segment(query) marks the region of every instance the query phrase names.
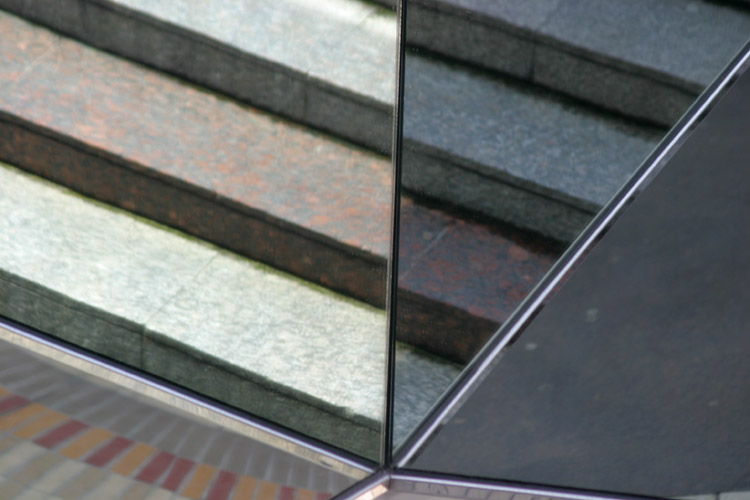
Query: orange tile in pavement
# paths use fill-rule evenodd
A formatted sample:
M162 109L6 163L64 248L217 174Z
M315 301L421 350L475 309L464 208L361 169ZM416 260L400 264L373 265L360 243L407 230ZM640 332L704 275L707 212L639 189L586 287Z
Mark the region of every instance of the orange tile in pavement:
M256 497L257 500L275 500L278 490L278 484L269 482L263 481L260 483Z
M216 471L216 468L201 463L195 470L195 471L185 487L182 490L180 494L183 496L197 500L202 497L207 486Z
M142 443L139 443L134 447L121 459L111 468L112 471L126 476L130 476L136 468L152 455L157 449L153 447Z
M232 500L247 500L252 499L258 482L255 478L247 476L241 476L237 484Z
M34 403L4 417L0 418L0 430L6 430L22 423L32 417L47 409L47 407Z
M97 445L111 438L114 434L110 431L98 428L93 428L72 442L59 452L63 455L75 459L79 458L91 450Z
M314 500L315 496L315 493L310 490L300 489L298 490L297 491L297 500Z
M55 411L53 411L43 415L17 430L14 434L24 439L28 439L41 432L48 429L67 418L67 416Z

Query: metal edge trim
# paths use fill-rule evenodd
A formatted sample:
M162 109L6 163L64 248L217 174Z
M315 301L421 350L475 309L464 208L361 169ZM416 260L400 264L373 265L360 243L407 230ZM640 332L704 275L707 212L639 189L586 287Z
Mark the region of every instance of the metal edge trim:
M297 438L285 434L248 418L244 418L195 398L132 373L46 339L41 338L18 327L9 325L0 320L0 339L71 368L126 389L174 409L202 419L231 431L356 479L368 477L374 470L365 465L338 455Z
M745 65L750 63L750 42L747 43L724 71L722 75L707 95L698 98L703 102L695 109L691 108L686 116L678 122L679 131L671 136L666 144L659 144L657 156L647 158L647 162L611 201L607 207L571 246L571 251L560 258L564 263L552 269L553 275L540 290L535 290L533 300L520 306L518 315L510 318L510 325L502 338L487 351L480 353L481 360L476 364L469 364L465 370L466 378L459 376L454 386L448 389L445 395L450 394L449 399L438 402L433 409L434 413L429 414L423 421L425 425L417 431L419 435L413 434L407 448L399 450L396 467L403 468L422 448L469 391L481 380L501 352L537 312L539 308L562 279L578 261L582 254L589 250L597 240L641 188L643 184L651 179L656 170L663 166L663 161L704 116L707 109L714 104L731 82L737 73L745 69Z
M533 500L543 500L538 497L544 497L565 500L618 500L652 498L643 496L589 493L544 487L530 486L518 486L478 481L461 478L438 478L409 473L394 472L391 477L388 489L392 492L410 493L417 495L436 496L461 500L467 499L476 500L512 500L515 495L522 495L530 497L537 497ZM505 498L490 497L493 493L510 495ZM446 488L440 492L436 486ZM412 486L408 489L403 486L408 484ZM425 491L415 491L421 487ZM457 491L463 488L465 492Z
M387 328L384 413L383 417L381 455L381 465L389 468L393 460L393 445L396 345L398 290L398 275L400 228L401 173L403 134L403 118L406 26L407 4L406 0L397 0L397 19L398 33L396 55L396 81L393 123L392 180L392 198L391 243L389 259L387 299Z

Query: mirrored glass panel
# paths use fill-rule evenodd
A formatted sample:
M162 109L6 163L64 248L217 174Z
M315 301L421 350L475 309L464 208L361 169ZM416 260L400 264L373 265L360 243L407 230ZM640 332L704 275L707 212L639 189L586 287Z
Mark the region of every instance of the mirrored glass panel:
M399 291L397 339L401 351L428 361L430 375L419 380L409 373L413 363L401 354L396 365L394 418L395 442L400 443L438 396L499 328L586 225L629 178L668 129L745 42L750 31L750 10L731 2L638 0L633 2L564 0L540 1L406 0L406 43L403 116L402 200L398 278Z
M395 11L359 0L325 0L158 2L134 0L2 0L0 8L0 172L0 314L362 456L378 458L384 391L386 266L389 248L392 176L390 158L396 39Z
M487 376L408 466L418 469L505 480L662 497L744 498L750 490L750 398L748 312L750 269L748 154L747 130L750 125L750 73L745 70L696 127L688 129L685 142L656 165L656 174L586 254L574 263L575 271L506 349Z
M345 463L325 457L302 456L302 449L287 442L285 450L261 431L247 426L232 427L224 425L233 421L219 413L186 411L198 406L123 375L114 375L118 383L91 375L92 365L9 332L0 327L0 492L7 499L69 499L99 498L115 500L188 498L212 500L294 498L310 500L325 500L347 488L367 472ZM255 436L238 432L238 428L255 432ZM152 399L158 393L162 398Z

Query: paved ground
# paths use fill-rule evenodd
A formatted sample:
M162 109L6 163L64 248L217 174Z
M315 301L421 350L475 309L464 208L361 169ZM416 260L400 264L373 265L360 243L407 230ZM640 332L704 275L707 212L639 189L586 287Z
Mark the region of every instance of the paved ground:
M324 500L352 483L352 479L247 438L160 407L117 389L81 377L2 341L0 350L0 500L63 499L191 499Z

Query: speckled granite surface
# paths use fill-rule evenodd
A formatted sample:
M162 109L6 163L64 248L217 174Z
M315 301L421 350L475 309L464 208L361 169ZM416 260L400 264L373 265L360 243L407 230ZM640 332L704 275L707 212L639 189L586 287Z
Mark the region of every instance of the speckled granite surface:
M627 2L615 0L560 0L516 2L508 0L489 2L478 0L410 0L407 42L477 66L503 72L625 115L669 126L675 122L697 96L747 40L750 27L750 11L731 7L730 2L667 0L638 0Z

